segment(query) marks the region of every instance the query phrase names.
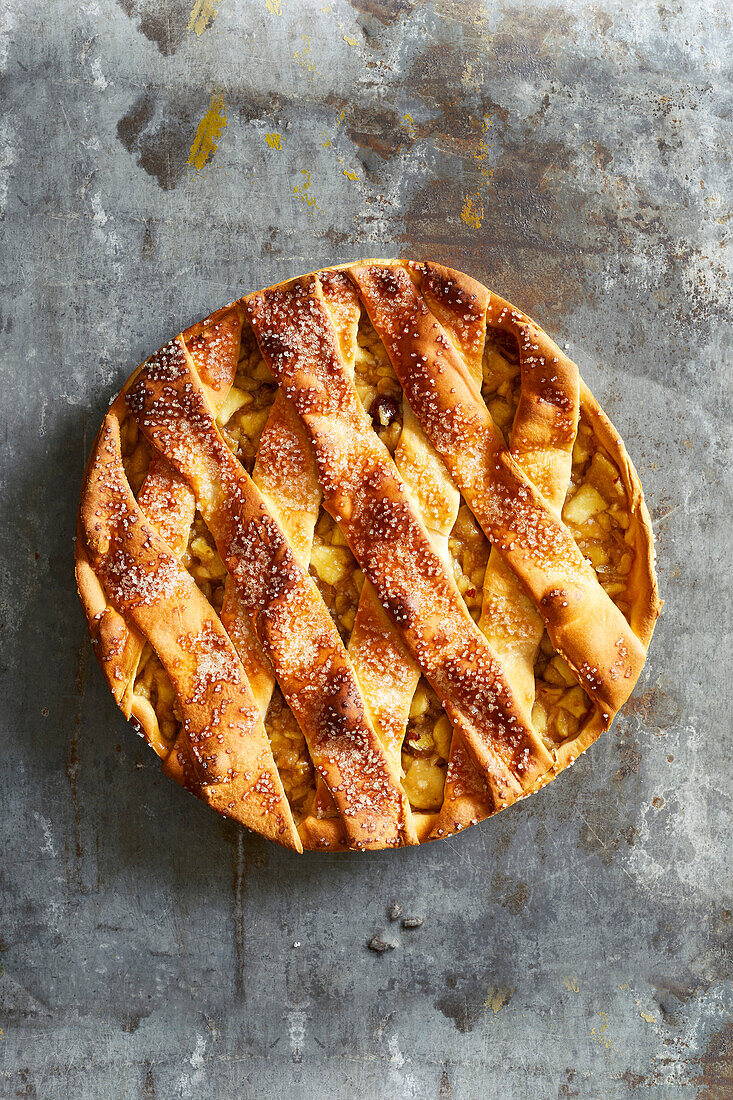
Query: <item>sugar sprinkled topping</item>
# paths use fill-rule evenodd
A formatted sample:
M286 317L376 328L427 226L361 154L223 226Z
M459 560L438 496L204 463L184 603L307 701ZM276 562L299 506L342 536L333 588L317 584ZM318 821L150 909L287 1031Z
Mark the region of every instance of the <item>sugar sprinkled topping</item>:
M625 625L608 614L593 569L539 495L553 492L553 469L538 450L531 456L531 431L512 440L511 454L458 359L481 358L486 303L470 281L431 265L400 265L366 264L346 272L328 272L250 297L251 317L261 351L284 393L294 403L310 438L327 507L339 523L361 567L474 755L457 745L448 769L445 804L476 795L502 805L521 794L546 764L525 711L486 639L474 626L416 512L439 524L445 506L426 469L424 490L411 498L363 409L353 383L358 291L421 425L443 459L495 547L527 582L546 624L572 643L574 624L592 596L612 635L569 664L588 693L613 704L639 670L638 646ZM237 745L260 743L265 734L240 664L216 616L188 624L190 579L177 560L181 535L171 513L190 514L194 495L293 711L306 734L316 772L326 780L354 847L401 843L405 830L404 795L368 720L356 675L318 591L297 560L277 520L215 428L211 401L221 402L232 379L243 312L231 306L151 357L124 398L142 433L175 472L147 501L146 516L132 504L114 440L103 432L91 477L98 489L94 512L84 513L86 536L107 589L135 622L169 604L183 614L187 625L175 640L181 666L171 674L184 712L183 728L207 782L231 785L230 812L240 800L257 799L276 831L285 829L282 789L266 741L257 759ZM524 400L552 426L558 446L572 447L577 423L573 395L567 390L567 360L521 312L503 306L490 322L517 339ZM274 416L260 440L263 493L270 487L283 512L317 509L319 492L307 468L299 424ZM388 682L391 661L385 639L373 636L360 649L361 667ZM519 611L489 598L483 609L518 635L527 629ZM389 687L379 725L388 737L400 737L401 723L389 713ZM104 657L122 663L125 637L110 634ZM455 811L454 831L471 822ZM480 759L485 775L466 762Z
M388 455L366 421L355 413L359 403L330 333L327 312L300 286L259 296L252 323L275 376L294 402L311 436L327 505L337 516L356 557L416 659L441 696L462 707L470 737L504 747L508 762L519 774L535 766L535 738L528 721L517 707L498 663L489 653L488 644L469 617L426 533ZM405 272L380 269L380 285L388 295L398 295ZM401 328L408 334L431 316L423 304ZM313 377L319 380L319 403L313 401ZM396 331L401 325L399 313L388 319ZM430 390L436 384L430 375L421 379ZM269 309L265 311L258 300L266 297ZM327 420L321 413L324 407L330 409Z
M460 356L440 339L440 329L403 268L368 264L356 269L355 278L371 320L384 342L402 387L428 438L442 458L489 539L525 583L538 603L546 597L555 580L572 582L578 600L552 600L553 614L548 617L548 628L572 667L579 667L588 647L595 650L603 688L614 678L606 633L569 627L584 612L621 631L633 656L627 665L629 681L640 668L644 654L620 611L611 602L569 531L549 509L536 488L508 453L485 405L466 382ZM524 376L529 374L537 403L553 408L559 431L572 441L575 429L572 400L548 356L540 353L540 333L519 311L500 312L499 321L511 320L519 341ZM563 623L562 644L557 628Z
M128 404L145 435L194 488L201 511L264 648L273 665L283 694L305 733L315 768L323 774L356 842L366 844L364 810L369 807L372 830L388 838L403 823L402 795L367 717L358 683L333 621L314 584L298 562L278 524L251 479L221 441L203 393L180 348L171 347L143 372L128 396ZM313 370L305 399L309 407L329 416L350 394L349 390L331 395L322 369ZM275 363L286 361L292 352L285 330L279 329L268 339L259 337L264 354ZM312 352L317 345L317 335L310 334L307 343ZM331 702L336 684L338 704Z

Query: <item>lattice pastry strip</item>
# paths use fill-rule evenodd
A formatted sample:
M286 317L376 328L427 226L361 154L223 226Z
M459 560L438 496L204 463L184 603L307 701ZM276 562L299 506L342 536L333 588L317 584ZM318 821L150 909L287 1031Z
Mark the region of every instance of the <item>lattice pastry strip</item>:
M435 547L452 575L453 567L448 539L455 527L461 501L460 495L441 459L428 440L407 400L403 398L403 431L395 453L395 463L408 486ZM425 294L433 313L439 319L477 384L481 381L488 292L485 287L463 276L460 283L454 280L450 286L427 283ZM471 760L460 732L451 734L449 722L446 716L435 719L432 732L433 754L439 745L444 755L446 751L441 743L448 735L451 757L459 745L466 756L466 767L483 790L488 792L488 785ZM430 764L414 778L419 765L413 762L409 775L411 787L417 782L427 784L428 796L436 781L435 764ZM433 813L421 816L418 830L429 836L437 815ZM437 733L443 723L449 723L442 739Z
M420 673L378 600L371 584L367 581L363 586L348 647L350 657L363 691L372 721L396 767L400 767L401 749ZM442 463L425 439L417 421L407 406L403 410L401 435L395 453L395 464L405 478L418 509L424 504L423 513L434 542L446 561L448 557L447 536L456 518L459 496ZM362 310L352 282L342 272L323 272L319 277L338 337L344 366L352 379L357 351L357 332ZM320 785L314 807L315 818L306 819L300 827L301 835L314 846L336 846L342 835L340 821L324 821L334 806ZM432 819L421 814L414 816L419 836L427 833ZM313 453L309 443L307 449L311 457Z
M400 383L428 435L490 541L519 577L541 613L555 648L563 655L584 688L597 700L606 726L629 695L645 659L645 649L603 589L565 526L560 522L504 446L504 442L464 364L402 265L373 263L349 268L372 321L388 350ZM553 384L548 363L543 399L565 401Z
M341 357L338 339L317 277L308 277L247 298L251 321L263 353L278 382L297 409L310 434L316 455L325 504L344 532L354 554L415 659L439 695L448 715L463 731L480 768L484 770L499 803L508 804L547 769L551 758L532 730L528 714L517 704L483 635L475 627L427 533L385 448L374 433Z
M134 691L145 641L120 615L118 611L104 602L104 611L84 605L94 637L103 634L98 651L102 666L116 700L126 716L134 719L151 745L164 761L170 756L172 746L160 733L156 714L147 699ZM226 396L236 370L244 311L241 305L234 303L193 326L182 335L213 405L217 408ZM184 555L195 511L195 499L189 487L162 456L153 452L137 497L141 509L178 559ZM112 406L112 413L127 429L129 422L123 391ZM176 747L176 753L186 752L185 736ZM180 766L174 756L170 765L177 775L180 771Z
M230 452L217 430L213 413L183 342L174 342L146 364L127 393L127 403L141 430L193 489L199 507L289 705L305 735L315 769L326 782L345 823L351 846L394 845L415 840L409 806L393 769L369 723L356 677L327 608L251 478Z
M220 621L193 581L138 506L129 487L122 464L118 419L111 412L106 418L91 461L80 509L80 524L93 573L82 568L79 587L102 582L106 594L142 637L150 641L173 682L183 713L183 726L203 795L212 806L265 835L300 850L300 842L260 716L240 662Z
M271 510L277 518L302 566L308 568L313 548L314 534L321 504L321 495L314 454L303 425L291 403L282 392L277 392L259 443L252 476ZM348 357L351 343L355 343L356 327L352 317L335 294L333 306L343 353ZM338 810L323 778L319 775L313 811L320 816L331 814L339 819ZM227 591L232 593L232 599L239 600L234 583L228 584ZM270 666L271 678L269 682L270 694L276 679ZM372 716L365 696L368 716Z
M569 481L572 451L577 431L579 395L577 368L564 357L550 355L543 338L527 318L494 296L488 319L489 325L516 337L521 369L521 393L512 428L511 452L521 469L541 491L544 499L559 520ZM484 579L482 612L479 625L497 652L514 690L532 707L535 695L535 660L544 629L543 621L519 581L496 549L492 548ZM456 739L449 764L443 806L433 834L436 838L448 835L488 816L495 809L490 794L460 742ZM563 400L544 401L548 364L552 359L552 388ZM545 354L539 354L540 343Z
M405 734L414 708L420 714L427 700L415 696L421 673L378 600L371 583L364 583L349 644L349 653L378 733L399 768ZM451 572L448 538L457 518L460 496L443 463L426 438L407 401L402 402L400 435L394 450L394 461L436 549ZM324 295L338 332L343 362L350 377L354 378L352 366L358 351L357 332L362 310L353 285L344 272L318 273ZM480 378L487 295L485 288L481 302L468 316L464 302L459 313L450 314L442 301L434 303L467 361ZM342 836L339 822L322 821L324 806L315 818L307 818L299 828L305 843L317 847L326 844L332 848L340 844ZM437 778L434 763L423 772L413 759L408 780L411 799L427 784L424 796L430 798ZM422 840L428 835L436 817L435 813L414 813L418 835ZM379 424L380 398L376 398L376 417ZM447 723L450 730L447 717L437 721Z
M348 646L349 656L360 684L370 719L398 773L400 768L400 749L419 673L378 601L371 584L364 582ZM256 481L259 465L264 475L286 462L280 478L269 477L267 498L280 516L291 543L301 545L304 564L310 555L314 528L320 503L320 491L313 448L291 403L279 392L268 421L268 430L279 431L288 420L286 446L262 437L253 476ZM353 378L357 348L357 332L361 309L352 283L344 274L333 272L323 274L322 287L334 324L345 368ZM342 845L346 839L337 810L325 784L319 779L312 817L305 820L299 829L306 843L313 847ZM304 531L302 508L297 506L303 500L310 506Z
M429 307L465 364L468 373L475 385L480 389L489 297L487 289L472 279L452 273L448 279L443 270L426 264L422 280L424 297ZM481 817L488 816L495 804L489 784L474 763L461 733L457 729L451 738L449 766L445 780L442 811L431 818L429 836L441 836L446 804L450 806L456 790L478 792L484 812ZM440 464L441 474L439 484L450 484L454 506L438 537L432 537L444 561L451 567L448 536L453 529L459 511L460 495L441 460L410 408L411 434L408 441L416 455L425 456L430 465ZM488 632L484 630L497 656L501 660L509 683L516 695L516 684L504 660L504 655ZM429 498L422 517L429 528L431 511ZM428 470L424 470L421 481L431 481ZM416 270L410 273L416 281L420 276ZM415 465L420 468L419 457ZM477 821L480 814L473 813Z
M144 637L109 604L101 586L90 584L88 580L79 587L102 667L125 714L132 717L143 734L163 760L163 771L208 801L213 800L198 781L196 765L184 726L174 721L180 730L174 743L161 735L156 710L136 681L136 670L146 659L143 653ZM236 372L244 310L240 304L234 303L189 329L181 337L191 355L212 407L218 410L225 401ZM138 504L178 560L186 549L195 510L195 497L187 484L160 454L153 452L145 475L146 452L142 451L142 484L138 494ZM269 665L249 624L248 645L241 644L245 624L230 607L226 625L233 639L240 642L239 651L255 697L261 684L252 674ZM113 406L112 412L121 422L127 436L134 422L129 418L123 392ZM77 546L77 573L83 572L88 565L80 540ZM175 712L181 711L172 684L170 690ZM131 460L137 467L141 448L138 443ZM234 816L241 816L235 808Z
M293 552L303 567L307 569L320 502L320 494L313 457L303 427L292 406L282 394L277 393L261 436L252 476L252 480L287 536ZM266 716L276 682L275 672L259 640L233 578L227 574L222 619L240 655L262 714Z

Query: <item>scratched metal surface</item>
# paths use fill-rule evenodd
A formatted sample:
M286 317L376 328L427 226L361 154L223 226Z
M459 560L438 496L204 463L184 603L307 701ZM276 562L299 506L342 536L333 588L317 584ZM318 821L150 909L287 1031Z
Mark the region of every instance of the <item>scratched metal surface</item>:
M586 1100L721 1100L732 1095L729 938L730 644L730 189L731 23L724 4L578 3L507 5L376 0L322 3L163 0L3 2L6 51L0 163L4 178L2 642L2 943L0 1094L10 1097L381 1098L580 1097ZM531 312L573 355L630 446L654 515L665 609L635 698L612 730L551 788L453 842L381 855L293 857L223 822L161 776L155 759L117 713L91 655L71 576L73 516L85 456L108 399L137 362L172 334L227 300L298 271L369 254L432 257L461 266ZM411 933L386 920L393 898L425 924ZM397 946L380 958L364 945L379 930Z

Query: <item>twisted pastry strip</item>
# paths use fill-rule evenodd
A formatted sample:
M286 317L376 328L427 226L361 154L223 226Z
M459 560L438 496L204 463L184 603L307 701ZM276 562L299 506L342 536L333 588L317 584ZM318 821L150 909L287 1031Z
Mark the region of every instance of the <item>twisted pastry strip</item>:
M578 368L567 358L553 365L555 390L566 398L561 402L543 401L545 366L533 352L539 336L529 320L519 315L500 299L492 295L488 315L488 325L516 335L519 348L521 376L521 393L512 429L511 452L520 467L531 481L539 487L552 512L559 518L569 482L573 446L577 432L579 401ZM533 603L523 591L518 579L494 547L491 551L484 580L482 614L479 624L499 656L514 690L532 707L535 691L534 663L545 626ZM435 838L446 836L488 816L495 808L489 792L458 739L454 739L446 782L444 801L439 818L431 835Z
M87 562L80 562L79 588L101 583L114 606L153 647L172 682L183 717L183 730L202 797L220 812L289 847L302 849L261 718L240 661L218 618L194 582L138 506L127 483L121 457L119 423L114 413L108 413L93 453L80 508L80 528L85 539Z
M126 717L134 719L156 752L165 760L171 752L171 745L161 737L147 701L134 694L134 684L145 640L110 606L100 618L97 609L85 603L85 610L90 627L102 643L96 648L101 665L116 700ZM234 302L188 330L182 336L194 360L213 406L218 408L224 400L231 385L236 371L244 312L241 306ZM195 499L188 485L160 455L153 453L148 471L138 496L139 507L177 558L181 558L186 549L189 533L195 514ZM112 406L111 413L120 421L128 414L122 393ZM185 752L185 738L181 738L176 751ZM179 778L173 757L174 777Z
M645 649L608 596L571 536L508 452L470 373L403 266L369 263L348 268L371 320L383 340L409 402L484 531L525 587L543 618L555 648L563 655L581 684L598 704L606 728L633 688L645 658ZM553 375L555 363L544 362L542 400L564 410L565 396L556 390Z
M303 567L307 569L320 503L320 494L312 451L302 425L290 402L278 391L261 437L252 475L252 479L288 538L291 548ZM272 665L261 645L232 576L227 574L222 620L232 639L245 667L262 715L266 716L276 681Z
M421 674L379 601L371 583L365 579L360 596L353 628L348 643L349 656L360 684L372 723L397 771L401 774L401 747L408 721L412 699ZM357 334L361 308L353 283L342 271L326 271L319 274L324 297L338 337L342 360L349 377L353 379L357 345ZM312 815L298 827L305 847L342 848L345 840L341 822L333 818L331 799L319 784ZM412 813L419 839L427 832L422 815ZM314 450L308 440L307 446L317 481Z
M337 336L317 277L310 276L246 298L259 346L284 392L294 403L312 438L326 507L341 527L354 554L415 659L435 689L453 722L463 730L476 761L487 775L498 800L507 805L546 770L552 759L532 731L528 714L515 699L486 640L473 623L414 508L386 449L372 430L341 357Z
M281 689L306 738L314 767L326 782L346 826L351 847L394 846L415 840L409 807L398 778L368 720L356 677L333 621L315 585L298 560L256 486L225 445L218 432L206 394L183 343L175 340L145 364L127 395L127 404L148 440L188 482L257 635L273 667Z

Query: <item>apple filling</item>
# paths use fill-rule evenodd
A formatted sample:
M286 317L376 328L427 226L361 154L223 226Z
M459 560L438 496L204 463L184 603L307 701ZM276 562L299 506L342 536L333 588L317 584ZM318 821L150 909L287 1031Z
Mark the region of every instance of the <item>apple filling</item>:
M481 617L484 577L491 547L489 542L466 505L462 502L454 525L449 536L449 548L455 580L470 613L476 623Z
M137 668L133 692L138 701L138 708L148 712L149 725L154 731L158 731L163 742L172 744L179 733L181 718L173 686L168 675L151 647L146 643ZM181 562L186 567L200 589L214 609L219 613L223 603L226 572L212 537L201 516L197 511L189 536L188 545ZM158 744L158 738L154 735L154 743ZM139 700L145 701L141 706Z
M373 426L390 453L394 455L402 430L402 404L403 394L387 352L365 313L362 312L358 330L354 380L356 389L365 409L372 419Z
M452 726L437 696L425 678L421 677L413 698L401 755L402 767L404 773L403 786L412 808L423 811L436 811L441 807L452 736Z
M564 659L555 651L546 631L541 640L535 663L535 700L532 712L532 723L535 730L550 748L556 747L565 740L575 736L590 714L592 704L589 698L577 682Z
M140 431L133 417L128 414L120 424L120 439L122 459L124 470L134 496L137 499L149 468L152 451L144 436Z
M630 527L626 489L618 467L596 438L585 415L582 411L573 453L571 480L562 515L582 552L591 563L603 587L627 618L630 614L629 578L634 560L633 534Z
M267 365L262 357L251 330L244 330L242 338L239 362L234 382L218 413L217 424L226 443L250 474L254 466L262 432L266 424L277 390L276 384Z
M581 409L577 438L573 449L571 479L562 514L580 549L593 566L601 584L625 616L629 617L631 601L628 584L634 557L626 490L618 467L596 438L586 415ZM546 632L542 639L535 665L536 693L533 720L536 729L548 743L555 745L575 736L585 723L591 711L591 701L579 686L564 659L554 651Z
M315 529L310 561L310 571L346 645L353 628L364 578L348 546L347 541L340 528L325 510L321 510Z
M224 597L224 588L227 571L221 559L214 541L199 512L197 510L189 536L188 545L181 562L191 575L210 604L219 613L223 605Z
M508 442L521 391L521 375L518 343L514 335L503 330L487 328L483 359L483 372L482 395L496 425L502 433L506 442Z
M178 735L181 722L181 715L174 689L169 677L156 654L147 642L142 652L136 675L133 693L142 704L137 710L143 709L148 715L149 723L153 731L153 743L167 743L172 746Z
M287 796L296 817L299 821L308 814L316 788L314 771L303 734L295 718L276 684L268 710L265 724L275 762Z

